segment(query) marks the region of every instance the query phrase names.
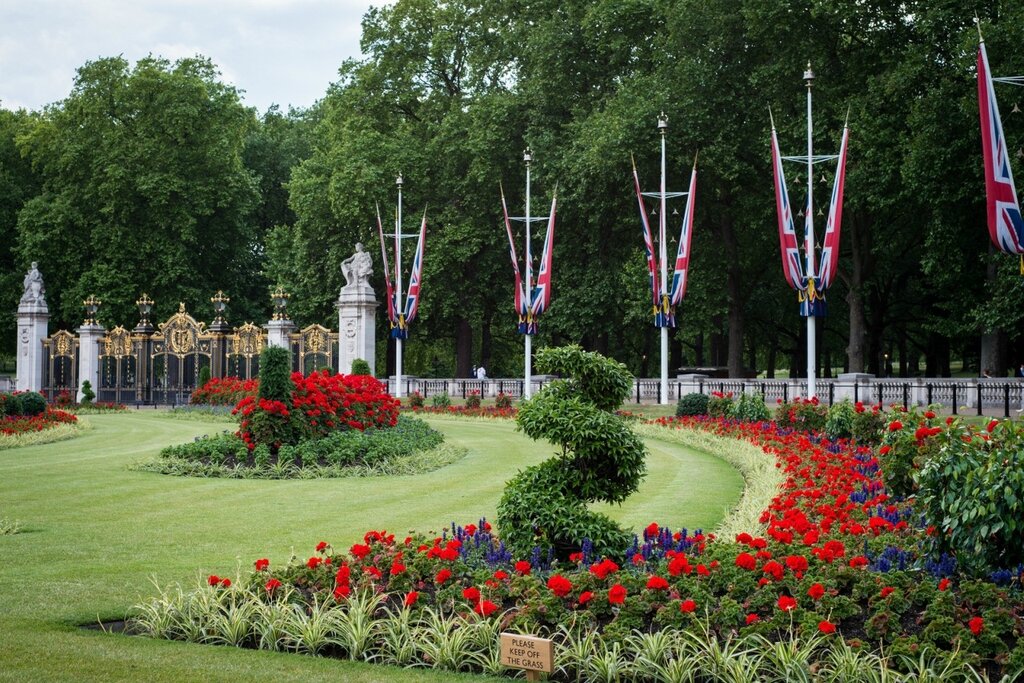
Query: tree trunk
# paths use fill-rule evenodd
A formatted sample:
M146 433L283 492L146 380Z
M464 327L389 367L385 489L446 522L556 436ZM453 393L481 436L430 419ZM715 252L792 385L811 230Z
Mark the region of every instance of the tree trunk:
M492 367L493 341L491 328L493 317L493 311L489 310L485 310L481 332L480 362L487 370L489 375L496 376Z
M473 356L472 352L473 348L473 331L469 321L464 318L458 318L456 325L456 371L455 373L457 377L466 377L470 376L473 363Z
M745 300L738 242L735 234L731 215L727 213L721 217L719 225L721 237L727 263L727 280L726 284L728 297L728 341L727 364L729 378L743 377L744 307Z
M863 284L867 276L866 265L870 255L867 240L867 231L858 216L853 216L847 223L849 227L849 241L851 248L850 268L848 272L843 271L845 283L849 286L846 297L849 314L849 339L847 349L847 362L845 366L848 372L865 372L866 334L867 329L864 298L862 292Z

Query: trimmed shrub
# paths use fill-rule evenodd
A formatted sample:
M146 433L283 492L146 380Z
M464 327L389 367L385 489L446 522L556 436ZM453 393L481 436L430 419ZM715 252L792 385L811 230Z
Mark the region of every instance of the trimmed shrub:
M352 361L350 374L355 375L371 375L373 374L368 363L363 359L357 358Z
M39 415L45 412L47 407L47 400L39 393L30 391L19 395L21 402L21 406L22 414L26 416L32 416Z
M198 386L201 387L208 383L211 378L211 372L209 366L204 366L199 370L198 381Z
M762 396L758 393L742 393L739 397L733 404L730 411L730 416L741 421L754 422L769 420L771 416L770 412L765 404Z
M467 395L465 404L467 408L479 408L481 404L481 400L480 391L474 390Z
M81 389L82 397L80 403L84 405L90 404L95 398L95 394L91 386L91 382L88 380L84 380L81 385Z
M645 472L645 445L624 420L612 413L630 393L633 378L623 364L574 346L544 349L537 353L538 370L563 377L546 385L534 398L521 402L516 420L519 428L532 439L544 439L561 447L561 455L524 470L508 482L498 506L498 520L504 542L515 553L526 555L535 545L563 559L581 548L588 539L596 556L621 553L631 535L604 515L588 510L590 501L621 502L636 491Z
M451 406L451 400L447 392L442 392L431 397L431 405L435 408L447 408Z
M291 376L291 354L289 350L281 347L267 347L261 352L259 364L259 383L258 398L270 401L279 401L289 408L291 407L291 398L294 387Z
M5 416L18 416L22 415L22 402L21 398L22 394L10 393L0 393L0 417Z
M679 417L706 415L708 411L709 397L705 394L693 392L681 397L677 403L675 415Z

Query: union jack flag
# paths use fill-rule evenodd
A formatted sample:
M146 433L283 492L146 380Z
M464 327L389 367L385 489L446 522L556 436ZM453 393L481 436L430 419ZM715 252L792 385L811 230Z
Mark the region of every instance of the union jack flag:
M531 293L528 305L534 319L538 318L547 308L550 302L551 294L551 284L554 234L556 213L557 191L556 187L551 206L536 285Z
M392 329L397 325L397 321L395 299L395 295L390 276L390 267L388 261L385 245L383 229L379 209L379 205L377 205L377 215L378 231L380 240L386 292L387 308L387 316Z
M992 241L1001 251L1012 254L1024 254L1024 219L1021 214L1010 165L1007 147L1003 131L984 42L980 43L978 54L977 75L986 189L988 229Z
M818 291L825 292L831 285L834 279L838 264L840 235L845 177L845 171L847 148L849 133L848 127L844 127L836 176L831 199L827 225L821 257L819 273L816 278L816 287Z
M505 198L503 191L503 187L500 186L503 216L509 242L511 258L514 270L514 306L518 316L520 324L524 323L527 316L527 312L524 302L525 298L523 293L522 278L518 262L518 257L515 248L512 229Z
M771 134L773 169L778 219L779 234L783 268L787 281L791 287L799 292L805 292L807 288L806 280L797 242L791 205L785 181L781 155L779 149L776 131L773 124Z
M426 217L426 211L424 211L419 236L412 266L404 311L404 329L407 337L407 327L417 316L420 294L427 222Z
M692 171L686 204L676 258L672 284L670 302L673 307L680 304L685 294L687 283L688 264L690 257L690 249L694 219L697 171L695 165Z
M642 224L649 276L649 282L652 294L652 312L657 317L660 307L659 273L660 265L657 254L654 248L652 234L636 168L635 161L633 161L633 169L634 183Z

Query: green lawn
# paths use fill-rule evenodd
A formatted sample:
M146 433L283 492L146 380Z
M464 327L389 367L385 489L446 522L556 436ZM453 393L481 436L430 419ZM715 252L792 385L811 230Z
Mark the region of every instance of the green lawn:
M233 576L261 556L283 565L293 552L305 559L320 539L344 549L370 529L439 529L451 521L474 522L481 516L492 518L505 481L519 469L551 456L554 447L525 439L506 421L437 419L433 422L451 441L467 446L470 455L449 467L422 476L306 481L256 481L177 478L128 470L128 464L153 457L161 446L232 427L228 425L165 419L151 413L87 416L95 428L75 440L0 452L0 516L23 522L23 533L0 538L0 680L244 680L448 681L460 678L447 673L391 669L297 656L156 641L79 630L76 624L122 618L130 605L154 593L150 580L190 582L209 573ZM655 520L674 526L711 528L740 496L742 481L738 473L719 459L659 441L652 441L648 476L639 493L622 506L606 506L609 515L636 528Z

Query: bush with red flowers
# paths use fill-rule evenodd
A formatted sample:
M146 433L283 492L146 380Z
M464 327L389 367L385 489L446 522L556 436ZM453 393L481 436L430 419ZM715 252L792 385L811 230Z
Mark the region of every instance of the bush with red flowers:
M44 412L32 415L7 415L0 418L0 436L12 436L40 432L61 424L73 424L77 422L77 417L70 413L54 408L46 408Z
M196 405L226 405L235 406L244 398L257 396L259 384L258 379L250 379L244 380L234 377L227 377L219 378L215 377L211 379L191 393L190 403Z

